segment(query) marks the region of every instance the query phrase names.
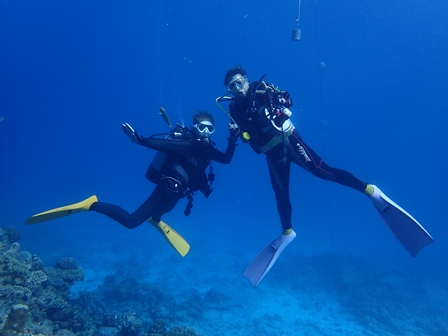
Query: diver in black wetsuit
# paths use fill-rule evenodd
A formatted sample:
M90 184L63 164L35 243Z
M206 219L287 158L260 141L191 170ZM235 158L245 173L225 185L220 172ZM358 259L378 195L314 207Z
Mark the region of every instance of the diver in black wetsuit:
M261 80L250 84L248 80L244 69L238 67L227 71L225 78L225 84L234 97L229 107L230 115L239 127L234 125L231 131L234 136L241 136L243 141L247 142L256 153L265 153L269 169L271 182L275 195L284 235L291 233L292 225L292 209L289 192L290 168L292 162L298 165L319 178L332 181L352 188L360 192L365 192L368 184L360 180L347 171L331 167L322 160L303 140L290 120L292 101L287 91L281 91L272 84L266 84Z
M284 249L297 236L292 227L292 207L290 199L290 171L291 163L295 163L315 176L325 180L329 180L356 190L368 196L383 219L398 239L413 257L425 246L433 242L431 235L410 215L391 200L376 186L362 181L347 171L329 166L305 143L290 120L292 101L287 91L282 91L272 84L266 84L263 80L264 76L258 81L250 84L244 69L237 67L229 70L225 76L224 83L228 90L234 97L223 96L218 98L216 102L231 100L230 107L230 117L232 122L229 126L231 134L235 137L241 137L244 142L248 143L256 153L266 155L272 187L276 196L277 207L283 231L281 235L265 247L245 270L244 276L250 280L253 286L257 285L270 269Z
M160 174L156 187L148 199L144 202L131 214L126 211L119 206L98 201L91 204L88 210L104 214L117 222L130 229L136 228L150 218L157 222L161 220L162 215L172 210L181 198L187 197L190 202L186 210L187 216L191 207L192 193L199 190L207 198L212 191L205 170L214 161L225 164L229 164L234 154L237 138L230 136L228 140L228 145L225 153L218 150L210 139L215 130L213 116L205 112L198 112L193 119L193 127L190 131L185 127L181 127L172 132L171 136L142 138L129 124L122 124L123 130L132 141L141 145L167 154L159 173L151 165L146 176L152 180L149 175Z
M122 128L125 133L133 142L158 151L146 174L146 178L157 185L147 200L131 214L118 206L98 201L97 195L93 195L80 202L45 211L31 216L24 223L28 225L35 224L64 217L78 212L91 211L97 212L105 215L129 229L135 228L147 221L158 230L176 251L183 257L188 253L190 246L173 228L161 220L162 216L173 209L180 199L185 197L189 200L184 213L187 217L191 212L194 192L200 190L207 199L212 191L214 176L211 166L212 161L227 164L232 160L238 138L231 134L228 138L227 148L224 153L215 148L215 144L209 139L215 130L213 116L205 112L199 112L194 115L192 129L179 125L172 133L154 135L148 138L143 138L127 123L123 124ZM207 167L211 167L207 176L205 172Z

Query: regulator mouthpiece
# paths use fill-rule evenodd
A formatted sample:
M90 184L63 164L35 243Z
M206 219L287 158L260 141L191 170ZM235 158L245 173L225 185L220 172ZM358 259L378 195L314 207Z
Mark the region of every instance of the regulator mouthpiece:
M292 30L292 40L295 41L300 41L301 37L301 29L297 28L296 28Z

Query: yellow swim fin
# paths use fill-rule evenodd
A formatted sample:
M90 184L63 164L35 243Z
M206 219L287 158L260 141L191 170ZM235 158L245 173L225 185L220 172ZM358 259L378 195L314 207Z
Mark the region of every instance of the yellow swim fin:
M173 248L183 257L189 252L190 246L186 240L179 234L167 224L163 221L157 222L151 218L147 221L156 228L164 237Z
M53 209L34 215L26 220L25 224L29 225L31 224L35 224L55 219L73 214L79 212L84 211L88 211L90 207L93 203L98 202L98 199L96 195L94 195L80 202L74 204L61 207Z

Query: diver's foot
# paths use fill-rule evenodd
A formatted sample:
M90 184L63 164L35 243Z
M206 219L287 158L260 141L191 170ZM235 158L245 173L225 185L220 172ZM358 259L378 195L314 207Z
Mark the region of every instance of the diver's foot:
M364 192L369 198L377 209L378 211L383 212L389 207L391 203L395 203L385 195L377 186L369 184Z
M388 197L376 186L372 184L368 184L364 192L364 194L368 196L373 202L375 200L380 201L383 197L383 199Z
M294 231L291 229L286 229L288 230L284 230L282 234L278 239L279 240L281 245L285 247L293 240L295 239L296 235L295 231Z
M292 228L291 228L284 230L282 233L283 236L287 236L289 235L293 232Z
M78 203L80 206L80 211L89 211L91 206L95 203L98 202L98 199L96 195L94 195L86 199L85 200Z
M371 184L368 184L366 187L365 191L364 189L364 194L368 196L369 197L370 197L374 194L376 186Z

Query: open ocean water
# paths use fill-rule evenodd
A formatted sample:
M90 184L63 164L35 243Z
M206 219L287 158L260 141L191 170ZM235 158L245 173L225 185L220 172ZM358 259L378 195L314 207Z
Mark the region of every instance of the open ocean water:
M30 1L0 1L0 226L20 234L20 247L0 244L0 328L4 328L13 305L23 303L29 309L22 335L156 335L154 324L164 322L166 329L158 335L367 335L448 335L448 258L446 216L448 153L448 2L444 0L412 1L301 1L300 14L301 41L292 41L291 34L296 25L298 2L290 0L272 1ZM291 170L291 196L296 237L256 289L241 274L258 252L282 232L265 160L240 141L231 165L214 164L215 188L208 200L197 192L191 215L184 217L185 200L163 218L190 242L191 252L182 259L149 224L130 231L98 213L83 213L28 227L23 222L35 213L80 201L90 195L132 211L146 199L155 187L143 177L155 153L131 143L121 130L121 123L128 122L143 136L169 131L158 111L163 105L173 121L190 125L196 109L212 112L218 129L213 138L219 149L225 150L228 118L215 103L215 98L226 93L223 81L226 70L237 65L245 67L252 82L267 74L266 80L289 92L294 100L292 121L307 143L330 165L347 170L382 189L384 193L418 219L436 240L412 259L382 221L368 198L347 188L317 179L295 165ZM63 259L77 264L84 276L66 288L60 305L55 304L57 276L37 284L25 296L19 273L13 273L15 260L23 262L39 257L48 276ZM38 295L53 295L51 300L37 300Z

